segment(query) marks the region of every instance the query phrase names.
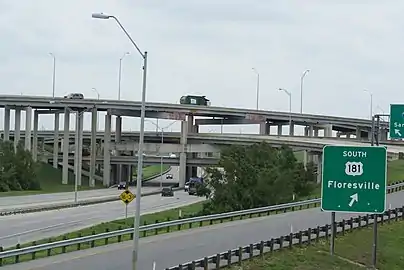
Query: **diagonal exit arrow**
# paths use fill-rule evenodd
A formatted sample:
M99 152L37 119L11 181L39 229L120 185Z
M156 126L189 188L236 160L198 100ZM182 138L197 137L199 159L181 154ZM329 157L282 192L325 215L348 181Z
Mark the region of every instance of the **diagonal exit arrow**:
M355 203L353 202L358 202L358 193L356 193L350 196L351 200L349 204L349 207L353 207L351 206Z
M395 129L394 132L396 135L401 136L402 136L400 130L399 129Z

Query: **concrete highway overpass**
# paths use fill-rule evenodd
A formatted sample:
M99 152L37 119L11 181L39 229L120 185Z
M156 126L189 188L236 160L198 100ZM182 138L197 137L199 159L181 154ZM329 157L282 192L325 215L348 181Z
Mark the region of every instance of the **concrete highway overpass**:
M102 141L104 176L104 185L110 185L111 163L111 152L114 142L118 144L125 140L122 131L122 116L140 117L141 102L137 102L117 100L98 100L90 99L76 100L60 98L31 96L20 96L0 95L0 107L5 107L3 139L7 140L11 139L10 125L10 111L15 110L15 119L13 136L15 145L21 138L21 111L26 110L25 136L25 149L33 151L33 158L37 158L39 132L38 127L38 121L41 114L51 114L55 116L54 144L53 148L54 166L57 167L59 151L63 153L63 163L67 165L68 161L69 144L65 143L60 147L59 141L62 134L64 141L70 141L73 135L70 130L70 113L76 113L77 132L78 136L74 136L79 165L83 161L82 156L83 136L84 138L83 114L88 113L92 114L91 130L95 132L91 134L91 154L94 158L90 160L90 185L94 185L95 168L97 148L97 140ZM187 178L196 174L196 167L187 165L187 159L195 159L194 153L189 153L186 148L190 144L195 144L199 141L205 145L208 137L192 137L202 135L197 133L200 125L253 124L260 124L260 135L268 135L272 125L278 126L278 135L282 135L282 127L292 120L289 129L289 135L294 135L294 129L295 125L305 126L305 136L318 136L319 130L324 129L324 137L332 137L332 131L349 132L354 133L357 138L367 137L371 128L371 120L363 119L318 115L253 110L238 108L224 108L162 103L146 103L146 117L177 120L181 120L181 129L180 136L169 139L181 146L179 154L180 166L180 185L184 184ZM104 137L97 139L97 120L99 111L106 111ZM381 139L387 138L388 122L381 122ZM113 115L117 117L114 139L111 132L111 119ZM243 143L244 138L240 139L230 138L222 139L221 144L230 139L234 143ZM288 140L286 144L300 144L294 147L304 148L305 141L295 142ZM63 183L67 183L68 169L63 166ZM64 115L63 131L59 131L60 114ZM119 156L121 150L117 149L116 155ZM81 165L77 173L81 176ZM158 137L148 136L149 140Z

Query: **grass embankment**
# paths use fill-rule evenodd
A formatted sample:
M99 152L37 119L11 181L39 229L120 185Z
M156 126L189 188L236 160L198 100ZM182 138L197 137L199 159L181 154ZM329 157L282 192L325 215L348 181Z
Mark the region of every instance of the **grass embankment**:
M336 237L335 248L335 252L336 256L329 255L329 242L321 241L317 244L303 248L294 248L291 250L282 250L274 252L272 255L265 255L264 258L259 258L245 263L241 266L234 266L226 269L239 270L279 270L283 269L300 270L335 269L353 270L360 269L370 269L365 266L371 266L373 236L373 232L370 225L370 228L357 229L342 236ZM402 249L404 245L404 221L400 221L389 224L386 223L379 227L377 265L377 269L381 270L404 269L404 262Z
M151 165L143 168L143 179L151 178L151 177L160 175L161 170L163 173L169 169L171 167L168 165L163 165L162 171L160 165Z
M40 184L41 190L20 191L0 192L0 197L9 196L13 196L30 195L50 193L66 192L70 192L74 190L74 185L75 177L73 172L71 171L68 172L68 184L63 186L62 181L62 170L53 168L53 166L49 164L45 163L40 163L37 175L37 178ZM78 191L86 190L99 189L104 188L102 182L96 181L95 183L95 187L89 187L89 177L82 175L82 185L78 187ZM160 165L152 165L144 168L143 172L145 177L149 177L160 174ZM163 167L163 171L168 169L169 166Z

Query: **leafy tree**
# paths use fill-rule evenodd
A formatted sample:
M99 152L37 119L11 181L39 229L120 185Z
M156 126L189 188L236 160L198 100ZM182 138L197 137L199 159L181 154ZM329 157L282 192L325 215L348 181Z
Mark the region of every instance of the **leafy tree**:
M19 144L15 150L13 143L9 141L0 141L0 192L3 192L13 190L35 190L40 189L40 185L36 178L37 168L38 168L37 164L33 159L31 153L23 148L22 144Z
M207 183L198 195L205 196L211 195L211 199L204 205L203 214L233 211L276 204L286 202L290 200L294 194L301 195L305 195L311 192L315 186L313 171L307 166L307 171L303 165L297 161L292 150L288 147L284 146L278 149L272 147L265 142L248 146L242 146L234 145L222 150L218 168L208 168L206 171L208 175Z

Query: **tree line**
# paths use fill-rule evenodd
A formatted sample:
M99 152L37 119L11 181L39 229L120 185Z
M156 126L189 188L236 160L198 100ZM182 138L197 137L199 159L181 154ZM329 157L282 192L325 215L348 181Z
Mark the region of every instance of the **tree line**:
M29 151L25 150L22 143L18 144L15 150L13 142L9 141L4 141L0 140L0 192L30 190L37 190L41 189L40 185L36 177L39 166L33 159L32 155Z
M199 186L197 191L198 195L210 197L210 200L205 203L201 214L209 214L240 210L289 202L295 197L303 197L311 194L316 187L316 166L312 163L308 163L305 168L303 163L297 160L294 153L291 148L285 146L278 148L271 147L268 143L263 142L248 146L233 145L222 150L218 166L219 167L209 168L206 171L208 177L204 184Z

